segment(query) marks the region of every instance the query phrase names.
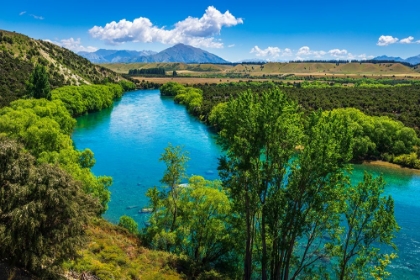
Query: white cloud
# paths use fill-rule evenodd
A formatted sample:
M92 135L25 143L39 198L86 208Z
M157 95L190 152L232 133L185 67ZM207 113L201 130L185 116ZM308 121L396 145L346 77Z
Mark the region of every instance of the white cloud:
M26 12L27 11L23 11L19 13L20 16L24 15Z
M373 55L369 55L369 56L365 54L361 54L357 56L357 59L360 60L369 60L374 58L374 57Z
M356 59L356 56L351 53L347 53L347 59L352 60Z
M406 38L400 40L399 42L403 44L410 44L414 42L412 42L414 39L414 37L410 36Z
M345 49L339 50L341 49L333 49L329 51L328 50L328 54L329 54L333 57L344 57L347 53L348 55L348 51Z
M232 45L228 45L229 48L235 47L235 44L230 44Z
M420 40L419 40L415 42L418 44L420 44Z
M283 57L292 56L293 54L292 50L288 48L286 48L282 51L282 55Z
M398 42L399 39L397 38L391 37L393 36L387 36L383 35L379 37L377 44L379 46L387 46L394 43Z
M250 53L256 53L254 54L258 57L268 57L275 58L279 57L281 50L277 47L268 47L265 49L261 49L257 46L256 46L251 49Z
M215 39L214 36L219 35L223 27L230 27L243 23L243 19L234 17L228 10L223 14L212 6L209 6L201 18L189 17L182 21L177 22L172 29L165 29L165 27L160 28L154 25L148 18L140 17L131 21L123 19L118 22L113 21L103 26L95 26L88 31L93 38L98 38L106 41L111 44L117 44L127 42L159 42L165 44L172 44L183 43L199 47L223 48L223 43Z
M43 16L39 16L32 14L29 15L35 19L42 20L44 20L44 17Z
M312 53L309 47L308 46L304 46L300 48L297 53L298 56L303 55L311 55Z
M351 53L345 49L337 49L339 48L332 49L327 52L322 50L311 50L309 46L304 46L296 50L292 50L289 48L281 49L277 47L269 47L265 49L260 49L257 45L251 49L250 53L254 53L258 57L270 57L274 59L281 57L294 57L294 60L325 60L334 59L357 60L364 60L373 58L373 56L368 56L364 54L359 55Z
M63 39L59 41L53 41L48 39L44 40L55 44L62 47L66 48L75 52L85 51L88 52L93 52L97 50L97 48L91 46L85 47L81 44L81 42L80 38L78 38L75 40L74 38L71 38L67 39Z
M300 56L311 56L311 55L315 57L316 58L321 58L328 53L322 50L320 51L315 51L311 50L308 46L304 46L300 48L296 54L299 58L300 60Z

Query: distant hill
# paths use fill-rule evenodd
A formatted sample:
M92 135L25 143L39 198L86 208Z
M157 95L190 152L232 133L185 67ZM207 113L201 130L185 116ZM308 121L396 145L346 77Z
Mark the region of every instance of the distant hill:
M151 51L131 51L123 50L119 51L105 50L99 50L93 53L83 52L79 52L80 55L95 63L128 63L139 62L148 63L167 62L190 63L230 63L218 56L204 50L187 45L181 44L177 44L158 53Z
M110 82L116 82L122 79L120 75L109 69L93 64L89 61L71 51L46 41L33 39L27 36L18 33L0 30L0 107L6 106L12 101L22 97L25 93L25 84L36 64L42 64L46 67L49 74L49 80L52 88L59 87L65 85L74 85Z
M287 75L292 74L301 75L316 75L320 76L325 75L368 75L372 76L381 75L402 75L417 74L415 67L409 67L400 63L362 63L358 62L352 63L340 63L314 62L285 63L275 62L267 62L262 63L251 62L247 63L217 64L197 64L175 63L110 63L100 65L122 74L127 74L130 69L138 69L163 68L167 71L177 70L178 75L198 76L210 74L216 74L221 76L225 75L226 77L234 75L245 78L250 76L255 77L261 77L269 75Z
M406 59L405 60L405 61L411 63L409 64L415 65L420 64L420 55L415 56L411 57L410 57Z
M412 65L415 65L420 63L420 55L415 56L407 58L408 59L403 59L400 57L392 57L384 55L383 56L379 56L372 59L374 60L381 61L389 61L404 62L408 63Z
M141 51L119 50L110 50L100 49L94 52L78 52L79 55L87 59L93 63L123 63L136 62L139 58L152 55L158 53L156 52L147 50Z

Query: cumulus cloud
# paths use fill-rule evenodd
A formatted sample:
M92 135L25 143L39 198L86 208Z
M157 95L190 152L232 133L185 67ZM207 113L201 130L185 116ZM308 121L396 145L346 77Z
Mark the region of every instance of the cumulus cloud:
M297 53L298 56L303 55L311 55L311 51L309 47L308 46L304 46L300 48Z
M328 50L328 54L329 54L333 57L343 57L348 54L348 51L345 49L339 50L341 49L333 49L329 51Z
M301 56L313 56L316 58L321 58L328 53L322 50L321 51L317 51L311 50L308 46L304 46L300 48L296 54L297 56L296 60L297 59L301 60Z
M234 16L228 11L223 14L214 7L210 5L201 18L189 17L176 23L172 29L160 28L152 23L148 18L140 17L130 21L123 19L118 22L114 21L107 23L104 27L100 26L95 26L88 31L93 38L98 38L112 44L117 44L127 42L159 42L165 44L172 44L183 43L199 47L223 48L223 43L213 37L219 35L223 27L229 27L244 23L243 20Z
M293 54L292 50L288 48L285 48L282 52L282 56L285 57L292 56Z
M71 38L67 39L63 39L59 41L53 41L48 39L44 40L53 43L57 45L73 51L76 52L84 51L89 52L93 52L97 50L97 48L90 46L85 47L81 44L81 40L82 39L78 38L75 40L74 38Z
M294 60L325 60L334 59L357 60L364 60L373 58L375 56L368 56L364 54L359 55L351 53L345 49L337 49L339 48L332 49L327 52L322 50L313 50L308 46L304 46L296 50L292 50L289 48L281 49L277 47L269 47L265 49L260 49L257 45L251 49L250 53L254 53L258 57L270 57L274 59L281 57L293 57L294 55Z
M379 37L377 44L379 46L387 46L394 43L398 42L399 39L392 36L389 36L383 35Z
M414 39L414 37L410 36L406 38L400 40L399 42L403 44L410 44L414 42L412 42Z
M268 47L265 49L261 49L257 46L256 46L251 49L250 53L254 53L257 57L268 57L275 58L279 57L281 50L277 47Z

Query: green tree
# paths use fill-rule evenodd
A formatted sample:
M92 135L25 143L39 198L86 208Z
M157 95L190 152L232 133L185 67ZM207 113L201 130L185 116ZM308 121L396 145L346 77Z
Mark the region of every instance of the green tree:
M49 77L47 72L45 66L41 65L42 64L37 64L34 69L30 76L29 80L27 83L27 95L30 97L37 99L44 98L48 100L51 100L51 91L49 81Z
M381 279L390 275L385 270L385 266L381 266L382 262L395 258L395 254L388 255L379 253L379 248L375 248L374 245L380 243L392 246L395 250L395 245L392 240L399 229L394 216L394 200L389 196L382 197L385 184L381 176L373 180L372 174L364 173L364 180L355 186L350 186L346 188L348 198L345 205L344 218L345 226L339 243L336 248L338 257L339 265L335 268L337 280L367 278L371 275ZM372 269L371 264L376 264Z
M119 220L119 224L118 225L126 229L131 233L136 234L138 233L138 225L131 217L124 215L122 216L121 216Z
M35 159L29 154L23 151L22 147L15 142L4 138L0 138L0 238L1 242L0 251L1 258L14 265L23 267L39 275L46 275L55 271L63 260L76 257L77 251L84 243L85 230L89 217L94 215L99 206L97 202L82 191L79 183L75 181L66 173L56 166L45 164L35 165Z
M171 232L172 231L176 223L178 212L177 199L178 191L178 187L182 180L182 179L186 178L186 164L189 159L186 152L179 146L172 146L170 143L165 149L165 151L159 160L164 162L166 165L166 169L162 178L161 181L165 186L169 187L168 196L172 199L171 204L172 220L170 228Z
M243 232L243 247L245 248L243 258L244 279L256 278L259 271L261 279L295 279L299 277L324 277L334 266L335 262L331 262L328 270L321 260L336 258L337 246L342 237L341 218L350 208L345 206L351 204L354 199L346 190L353 188L348 182L350 178L345 174L349 169L348 162L352 159L353 143L353 127L347 116L318 112L313 113L304 118L300 115L296 104L287 100L281 92L275 90L259 94L245 92L219 109L217 120L222 128L219 141L227 155L221 159L219 168L222 181L232 200L234 210L243 222L240 226ZM386 227L384 222L361 223L358 231L372 229L384 232L379 238L372 233L363 235L364 243L370 247L376 241L389 244L382 236L387 236L392 239L395 226ZM382 269L389 258L382 258L382 262L355 262L357 269L366 271L374 267ZM384 209L391 210L391 201L387 207L375 202L368 208L371 213ZM373 191L368 195L374 195L380 188L379 184L368 183ZM392 224L393 212L391 211L385 222ZM372 249L372 255L378 256L379 252ZM350 268L350 262L343 265Z
M221 257L229 252L231 246L226 246L231 242L227 222L229 215L231 215L231 204L225 190L222 189L220 181L208 181L200 176L192 176L189 180L188 186L181 189L178 198L180 213L175 232L176 237L179 242L179 246L175 246L175 250L188 256L200 267L207 267L210 263L218 261Z
M251 279L252 274L255 239L261 240L261 263L262 279L267 279L269 271L268 265L269 261L267 226L268 211L267 207L272 198L281 199L274 189L282 187L288 162L301 138L300 115L296 104L287 100L281 92L276 90L262 93L261 97L249 91L242 94L227 104L222 125L221 137L219 141L228 156L222 159L220 167L222 180L229 189L237 212L244 216L246 236L245 240L244 279Z
M187 155L188 153L179 146L173 146L169 143L168 147L165 148L159 160L164 162L166 166L162 179L160 180L164 185L164 190L160 190L156 187L150 188L146 194L151 201L151 205L153 210L151 220L151 226L147 228L147 233L146 235L150 243L153 243L155 248L165 249L169 250L171 246L175 241L173 232L176 226L179 213L179 206L178 195L181 188L179 186L186 177L186 164L189 159ZM162 207L166 211L160 211Z

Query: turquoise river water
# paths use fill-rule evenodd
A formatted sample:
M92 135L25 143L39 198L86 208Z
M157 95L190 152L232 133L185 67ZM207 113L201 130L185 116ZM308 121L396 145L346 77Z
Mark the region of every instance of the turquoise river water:
M189 153L190 160L187 167L187 175L201 175L208 179L217 179L217 159L221 154L221 150L216 144L212 132L204 125L189 115L184 106L175 104L171 98L161 97L158 90L141 90L126 93L121 100L115 102L113 107L99 112L89 114L78 118L77 125L72 137L78 149L90 148L95 153L96 163L92 171L97 175L107 175L113 177L113 185L109 188L112 193L108 211L103 215L107 220L116 223L123 214L133 217L142 227L146 221L147 215L139 213L140 208L147 206L148 201L145 195L148 188L160 185L159 181L165 168L164 164L158 160L164 149L169 143L176 145L182 145ZM354 165L352 180L356 182L362 179L364 170L377 174L382 174L387 182L386 193L392 195L395 201L395 214L401 229L394 241L398 247L398 259L394 260L389 270L392 274L391 279L420 279L420 173L404 169L398 169L367 165Z

